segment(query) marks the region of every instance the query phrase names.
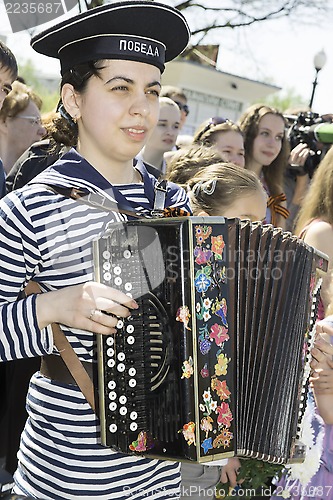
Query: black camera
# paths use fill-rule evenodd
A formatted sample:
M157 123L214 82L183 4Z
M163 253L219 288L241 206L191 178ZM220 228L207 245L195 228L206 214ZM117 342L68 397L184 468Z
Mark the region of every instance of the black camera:
M284 115L289 127L287 134L290 144L291 150L301 143L307 144L310 150L310 153L303 167L294 165L288 165L289 173L294 176L308 174L311 179L315 170L333 142L333 123L327 122L323 117L316 113L309 111L307 112L302 112L297 115Z

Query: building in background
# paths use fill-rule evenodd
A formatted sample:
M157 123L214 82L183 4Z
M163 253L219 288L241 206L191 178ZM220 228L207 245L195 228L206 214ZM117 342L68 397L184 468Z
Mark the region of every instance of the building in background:
M218 70L212 65L180 58L167 64L165 71L162 76L162 84L176 86L182 88L188 99L188 104L190 111L183 129L182 133L192 135L199 124L210 117L221 116L236 121L245 109L251 104L255 102L259 102L270 94L281 90L280 87L265 83L252 80Z

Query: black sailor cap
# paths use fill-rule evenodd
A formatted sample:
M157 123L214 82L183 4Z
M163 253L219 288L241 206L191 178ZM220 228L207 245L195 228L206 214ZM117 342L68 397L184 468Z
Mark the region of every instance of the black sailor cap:
M175 8L150 0L126 0L91 9L66 20L31 38L31 45L37 52L60 60L62 74L78 64L101 59L118 59L131 60L155 65L163 72L165 63L177 57L187 46L190 36L190 31L184 16Z

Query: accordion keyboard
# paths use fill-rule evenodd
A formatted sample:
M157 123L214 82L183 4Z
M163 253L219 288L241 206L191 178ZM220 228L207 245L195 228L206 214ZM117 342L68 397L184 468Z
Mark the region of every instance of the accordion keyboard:
M133 310L131 317L118 321L117 334L101 337L100 353L103 372L99 378L100 385L99 389L103 394L104 405L102 422L102 443L118 450L128 449L131 443L142 429L150 429L150 434L167 440L176 435L179 429L179 402L170 374L171 353L170 348L170 329L167 312L157 295L165 295L165 270L154 259L154 253L149 257L153 276L147 276L147 266L143 264L140 246L137 236L129 227L126 237L119 231L115 231L112 236L100 241L97 249L100 273L100 282L121 290L135 299L139 306L138 310ZM161 408L170 406L174 406L174 415L159 417ZM150 292L154 285L151 280L160 285Z

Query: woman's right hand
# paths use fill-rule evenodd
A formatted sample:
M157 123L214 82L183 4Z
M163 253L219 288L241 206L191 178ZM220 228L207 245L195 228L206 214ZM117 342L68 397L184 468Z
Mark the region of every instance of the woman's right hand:
M120 318L128 318L131 314L131 309L137 309L138 305L135 301L120 291L97 282L88 282L84 284L67 287L56 291L39 294L36 301L37 317L39 328L41 329L54 322L66 325L70 327L89 331L100 334L107 334L116 333L116 326Z

